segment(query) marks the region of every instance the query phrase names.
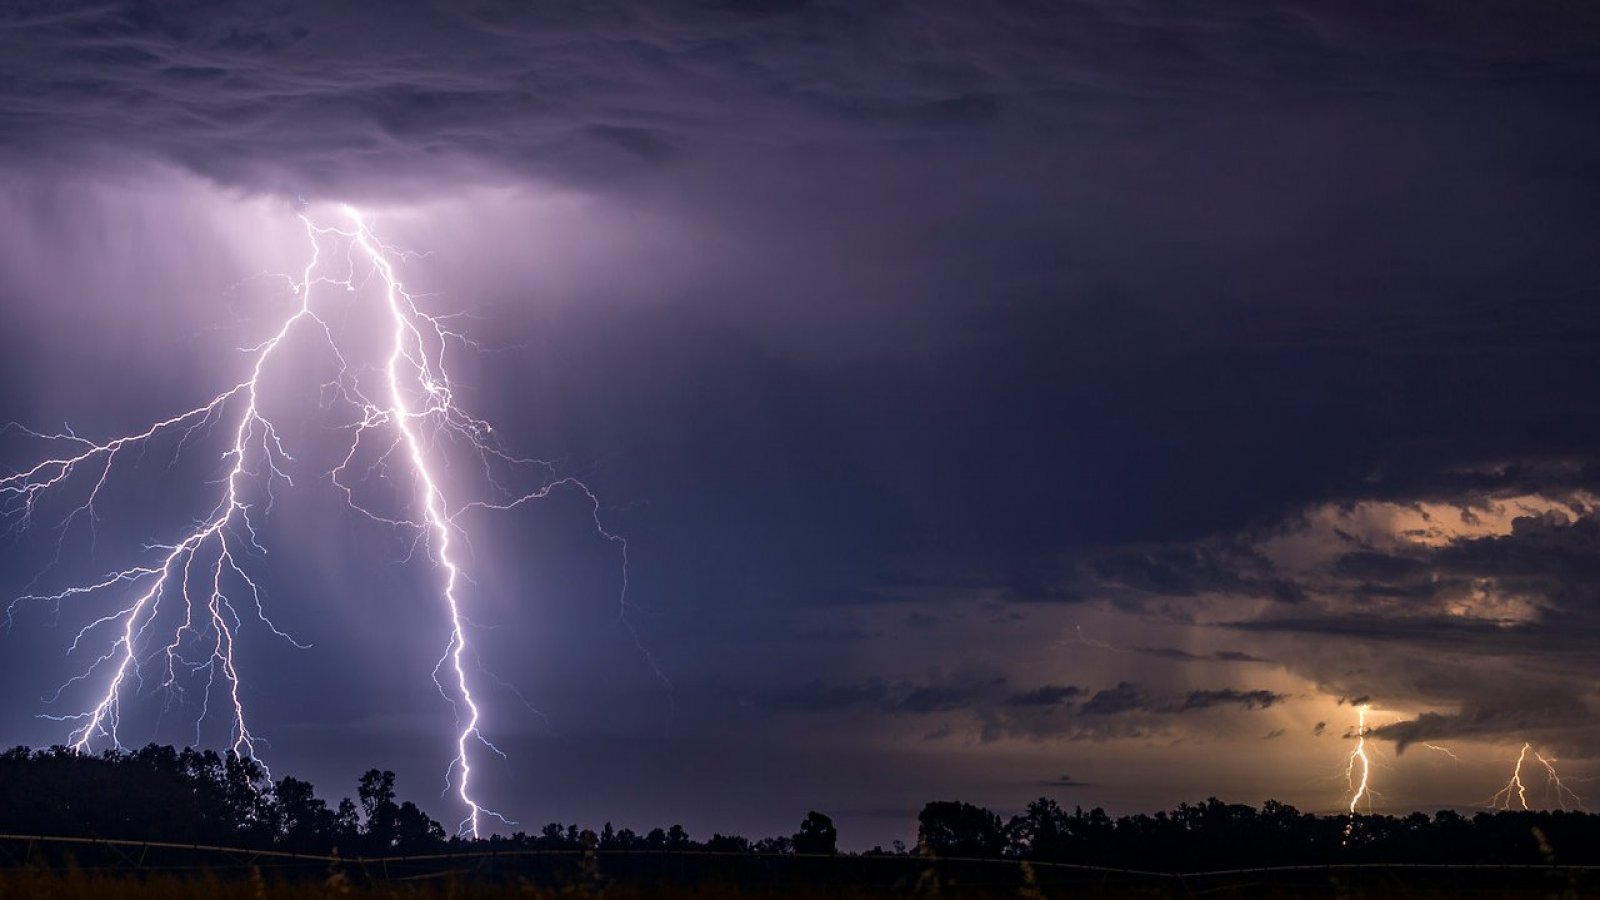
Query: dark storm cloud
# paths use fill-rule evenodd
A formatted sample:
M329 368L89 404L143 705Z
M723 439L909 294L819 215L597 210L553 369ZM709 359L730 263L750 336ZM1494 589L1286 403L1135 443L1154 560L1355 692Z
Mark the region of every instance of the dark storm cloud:
M1142 686L1129 682L1120 682L1114 687L1098 691L1079 707L1078 714L1086 716L1115 715L1147 708L1150 701Z
M1243 541L1223 538L1175 546L1128 546L1094 557L1088 564L1090 579L1103 597L1110 592L1124 592L1134 595L1149 594L1167 597L1193 597L1201 594L1218 593L1265 598L1290 603L1303 599L1302 588L1290 579L1274 575L1270 564Z
M1226 705L1237 706L1247 709L1265 709L1286 700L1286 695L1264 690L1255 690L1243 691L1235 689L1193 691L1187 695L1174 711L1180 712Z
M922 683L903 681L890 684L880 679L871 679L858 684L833 684L818 680L793 688L765 693L751 701L760 708L780 712L825 713L854 708L872 708L887 714L926 714L974 708L1002 701L1007 691L1007 678L994 675L959 674L934 678Z
M935 135L990 121L1010 106L1060 95L1171 90L1172 75L1158 75L1147 85L1111 85L1089 66L1083 73L1053 63L1057 39L1084 23L1133 34L1090 8L1072 17L1019 8L980 14L955 7L864 8L851 4L800 4L774 9L728 4L597 3L545 9L489 3L407 3L373 15L343 4L126 3L13 7L3 24L8 78L15 86L2 113L14 145L30 151L49 145L138 149L244 187L318 190L470 163L568 178L606 177L666 165L737 128L739 141L792 141L791 134L872 138Z
M119 416L143 402L172 409L193 374L146 390L120 336L85 340L83 318L137 320L140 345L166 330L156 278L142 289L65 280L96 252L146 271L190 271L210 228L115 214L141 198L85 202L94 184L144 182L157 195L196 190L165 169L195 172L231 191L356 198L379 204L456 197L464 184L553 186L597 205L499 218L469 206L416 242L456 266L441 287L478 303L495 342L532 349L486 357L469 388L507 432L593 471L610 522L628 537L641 635L675 683L699 772L750 771L779 758L819 770L808 783L775 762L754 783L833 787L867 809L900 808L875 779L827 755L812 761L737 742L734 726L848 721L839 742L882 748L878 728L929 735L926 759L977 731L983 742L1180 737L1228 717L1276 718L1280 691L1230 683L1273 660L1334 696L1373 695L1451 712L1380 728L1395 741L1445 733L1512 739L1520 728L1586 747L1583 686L1599 673L1596 522L1537 514L1502 535L1414 546L1349 529L1328 556L1293 566L1268 546L1304 532L1308 511L1441 501L1454 523L1489 517L1483 503L1524 494L1563 497L1600 487L1600 10L1580 3L7 3L0 9L0 420L55 421L40 374L100 364L112 373L80 391ZM478 535L508 604L536 609L537 627L503 628L482 640L527 669L508 680L552 687L561 732L618 746L587 758L573 816L616 781L607 772L650 772L619 804L706 787L669 769L683 755L632 749L663 703L619 676L643 667L632 640L619 653L573 637L578 624L616 639L604 590L551 574L586 550L552 547L553 525ZM1097 670L1098 651L1040 661L1071 623L1064 618L1110 608L1127 668ZM1026 625L987 630L999 601L1031 604ZM298 665L306 685L343 684L325 656ZM206 304L240 272L184 287ZM967 759L943 769L953 791L977 782ZM569 234L560 250L516 269L529 248ZM33 649L4 653L7 677L32 667ZM312 595L312 576L285 578L282 596ZM53 198L53 176L92 187ZM0 570L8 585L28 581L25 563ZM1147 635L1146 625L1194 627L1193 634ZM31 696L5 721L35 722ZM329 699L364 715L368 697Z
M1589 755L1600 749L1591 734L1580 743L1573 743L1574 725L1585 725L1592 715L1589 706L1578 697L1559 693L1546 693L1527 698L1517 705L1486 709L1470 709L1454 714L1424 713L1414 719L1375 727L1369 730L1370 735L1395 742L1397 752L1403 752L1410 744L1435 740L1487 738L1494 739L1514 738L1541 739L1547 747L1552 743Z
M1236 706L1246 709L1266 709L1286 699L1285 695L1265 690L1241 690L1230 688L1210 690L1195 690L1178 700L1152 697L1139 683L1121 682L1114 687L1097 692L1079 708L1079 715L1092 716L1116 715L1135 712L1163 714L1178 714L1221 706Z
M1032 741L1066 740L1096 742L1126 738L1184 735L1196 725L1194 718L1232 715L1234 711L1249 713L1267 709L1287 700L1287 696L1269 690L1228 688L1196 690L1178 694L1148 690L1143 684L1124 682L1091 693L1079 691L1055 705L1038 702L990 705L973 709L980 739L986 743L1012 737ZM1074 699L1087 695L1087 699L1073 705ZM1037 692L1026 692L1029 699Z
M1004 676L976 681L967 681L945 684L916 686L897 698L885 710L890 712L920 714L966 709L981 701L989 701L996 690L1002 689L1006 684Z
M1581 506L1572 515L1554 512L1515 517L1507 534L1457 540L1440 547L1415 546L1391 553L1364 551L1338 556L1317 589L1383 601L1399 599L1404 605L1374 604L1369 615L1351 614L1303 618L1275 616L1235 625L1247 629L1267 629L1350 636L1368 640L1426 641L1496 647L1505 652L1540 648L1574 650L1586 645L1600 623L1600 596L1591 585L1595 575L1600 573L1600 510ZM1452 611L1474 587L1486 586L1537 603L1541 612L1531 621L1514 621L1488 613L1465 615Z
M1226 650L1219 650L1212 653L1208 658L1218 661L1233 662L1273 663L1276 661L1252 655L1242 651Z
M1478 487L1444 503L1436 493L1386 508L1421 523L1414 529L1363 531L1363 498L1306 517L1348 517L1321 534L1298 519L1195 544L1143 549L1142 558L1190 561L1187 571L1207 573L1207 590L1221 597L1258 601L1268 596L1253 586L1261 580L1292 579L1297 600L1267 605L1250 617L1221 623L1228 630L1288 641L1299 650L1271 654L1289 667L1349 693L1351 706L1374 702L1458 707L1457 712L1432 712L1372 728L1371 734L1404 747L1429 739L1525 740L1540 737L1549 744L1591 751L1599 745L1589 684L1600 657L1593 647L1600 632L1600 593L1593 587L1600 570L1600 516L1588 484L1573 484L1573 466L1532 468L1534 472L1568 475L1543 483L1527 469L1475 475ZM1082 710L1118 712L1147 705L1137 685L1125 683L1092 698ZM1177 578L1141 582L1122 602L1160 604L1168 598L1194 597ZM1293 568L1267 558L1273 541L1287 539L1318 548L1324 562ZM1255 702L1228 692L1196 692L1196 702ZM1137 648L1167 658L1193 662L1194 654ZM1213 552L1218 545L1251 548L1222 557ZM1352 668L1343 653L1361 652L1364 662ZM1088 569L1100 578L1108 567L1092 563Z
M1275 664L1275 661L1237 650L1219 650L1204 654L1197 654L1175 647L1156 647L1135 646L1128 648L1131 652L1139 653L1162 659L1187 662L1237 662Z
M1014 706L1056 706L1082 695L1085 691L1080 687L1068 685L1047 685L1011 695L1005 702Z
M1333 568L1336 575L1358 579L1391 582L1424 578L1430 570L1423 560L1368 551L1359 551L1345 554L1336 561Z
M243 187L311 192L410 177L436 178L440 167L483 164L509 171L592 178L666 166L719 140L783 144L834 138L876 140L940 136L1067 103L1094 117L1115 105L1173 102L1244 91L1310 96L1357 96L1415 82L1469 85L1534 78L1577 87L1594 69L1595 16L1484 9L1465 23L1444 2L1384 11L1320 10L1299 4L1175 11L1122 3L861 5L823 2L778 5L597 3L541 7L477 0L463 3L401 2L376 10L343 3L11 3L0 20L0 70L9 86L0 112L8 147L38 155L62 148L141 152Z
M1588 593L1586 583L1600 573L1600 509L1582 509L1572 516L1553 511L1541 514L1520 516L1513 521L1511 532L1507 535L1457 543L1440 551L1434 560L1440 567L1470 575L1508 579L1536 587L1548 595L1569 596L1569 592Z
M1573 221L1592 186L1582 161L1599 128L1570 113L1591 90L1593 15L1482 11L1463 23L1449 4L1355 11L1296 4L1183 12L1117 3L681 5L610 3L543 9L487 3L404 3L377 14L346 4L14 6L4 21L0 137L26 165L90 154L109 168L150 157L247 189L385 195L527 175L602 191L738 234L733 272L753 256L765 266L729 282L675 289L696 298L653 321L636 309L571 318L560 341L614 348L573 377L628 441L675 433L649 464L677 481L644 486L666 502L723 471L730 496L715 513L746 517L737 496L790 501L744 461L768 446L832 445L859 515L805 559L786 558L797 541L750 535L799 603L869 603L907 597L899 585L980 583L1022 602L1078 603L1087 595L1063 584L1060 548L1086 541L1129 543L1238 526L1306 499L1343 494L1385 466L1400 488L1437 476L1436 447L1452 447L1450 465L1553 449L1514 438L1563 421L1554 442L1569 450L1591 445L1592 429L1548 388L1586 372L1551 356L1600 324L1583 295L1526 288L1513 300L1499 291L1537 268L1543 284L1571 285L1587 264L1587 224L1534 240L1519 221ZM1104 581L1175 594L1238 589L1291 600L1296 585L1213 560L1145 559L1135 553L1100 561ZM715 384L771 385L790 421L758 417ZM812 369L770 351L772 342L830 351L860 341L854 363ZM1481 129L1483 91L1493 88L1507 127ZM821 472L798 470L790 493L812 498ZM816 510L800 507L795 528L814 533ZM819 580L817 556L849 571ZM809 329L791 327L800 308L819 316ZM1502 420L1494 435L1460 423ZM652 365L647 382L617 375ZM1503 366L1471 356L1490 347Z
M1347 639L1359 644L1378 643L1418 646L1430 645L1443 649L1493 648L1504 654L1517 650L1528 652L1537 649L1547 635L1538 630L1525 627L1510 627L1491 621L1476 621L1442 615L1394 615L1373 614L1362 616L1273 617L1226 623L1226 627L1246 631Z
M942 716L946 720L922 736L927 743L973 733L985 745L1003 739L1093 741L1171 733L1180 728L1179 719L1227 707L1250 712L1268 709L1288 698L1273 691L1230 688L1196 690L1177 695L1153 693L1140 684L1125 682L1094 692L1072 685L1046 685L1020 690L1012 689L1005 678L966 674L933 679L926 683L903 682L889 685L876 678L859 684L839 685L815 681L791 689L767 693L750 702L767 713L837 717L865 711L889 716Z

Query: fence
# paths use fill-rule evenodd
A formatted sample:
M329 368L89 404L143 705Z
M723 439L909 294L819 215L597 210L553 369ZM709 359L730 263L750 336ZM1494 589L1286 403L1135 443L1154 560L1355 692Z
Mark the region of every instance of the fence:
M913 855L786 855L704 851L470 849L395 856L347 856L199 844L40 835L0 834L0 866L122 875L202 873L221 877L267 872L284 879L317 879L336 873L360 883L415 882L450 879L491 882L517 881L564 886L737 884L749 888L848 888L910 894L931 883L949 889L1072 889L1092 886L1114 893L1121 888L1184 896L1260 888L1337 893L1353 884L1402 890L1420 888L1492 896L1536 887L1587 896L1600 893L1600 866L1408 863L1364 863L1271 866L1178 872L1008 859L936 858Z

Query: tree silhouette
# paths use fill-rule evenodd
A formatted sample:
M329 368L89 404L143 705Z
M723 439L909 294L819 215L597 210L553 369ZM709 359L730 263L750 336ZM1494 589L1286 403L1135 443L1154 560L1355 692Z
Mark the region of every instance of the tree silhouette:
M761 854L787 855L794 852L794 846L792 838L785 836L775 836L757 840L753 846L754 852Z
M346 840L352 835L344 833L339 817L321 798L316 797L312 783L285 776L274 785L274 793L277 802L276 833L278 844L287 849L308 852L318 850L330 834Z
M752 849L751 842L746 838L735 835L724 835L717 833L706 842L706 850L715 852L732 853L749 853Z
M803 854L830 855L836 853L838 833L830 817L815 811L810 811L802 822L798 832L793 839L793 852Z
M1007 846L1006 833L999 817L989 810L959 801L935 801L927 804L919 815L919 845L927 852L937 856L990 858L1000 856Z
M753 841L720 833L699 845L681 825L639 833L607 823L598 834L574 824L551 823L536 834L447 839L444 828L411 802L397 800L394 772L371 769L358 780L356 796L331 805L307 782L287 776L271 783L258 763L238 756L152 745L138 750L83 754L65 747L0 751L0 833L133 840L355 855L403 855L428 852L448 845L581 853L587 850L677 852L700 850L779 855L837 853L838 832L829 816L810 811L794 834ZM1167 811L1113 818L1100 809L1066 811L1049 798L1039 798L1002 826L999 815L957 800L928 803L918 816L918 853L940 857L995 857L1170 871L1348 863L1600 864L1600 816L1577 812L1535 811L1345 816L1314 816L1273 800L1257 808L1210 799ZM897 841L893 854L880 850L868 855L905 855Z
M1069 846L1068 836L1064 830L1065 815L1055 801L1047 798L1041 798L1028 805L1024 813L1012 819L1006 830L1008 849L1012 855L1038 859L1050 859L1064 854Z
M388 849L394 847L398 840L398 818L399 808L395 801L395 772L372 769L362 775L358 784L358 795L365 820L363 830L367 845L374 849Z

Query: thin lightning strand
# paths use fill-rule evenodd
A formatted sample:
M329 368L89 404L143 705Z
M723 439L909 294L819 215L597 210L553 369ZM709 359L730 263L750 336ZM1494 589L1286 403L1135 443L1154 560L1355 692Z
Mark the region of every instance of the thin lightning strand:
M1366 739L1368 731L1366 723L1366 717L1369 707L1364 704L1357 707L1358 712L1357 739L1356 746L1347 757L1345 775L1351 791L1348 807L1349 819L1346 825L1344 836L1347 841L1353 831L1357 809L1364 801L1369 813L1371 806L1371 794L1369 783L1371 763L1366 750Z
M1513 801L1523 810L1529 810L1526 788L1521 779L1522 767L1531 750L1531 744L1524 743L1515 761L1511 776L1505 787L1495 793L1491 799L1490 805L1499 809L1511 809Z
M1489 807L1504 810L1516 809L1527 810L1532 808L1529 803L1527 786L1522 779L1522 769L1530 755L1545 769L1547 802L1553 802L1556 807L1564 810L1573 807L1583 809L1583 799L1566 785L1555 766L1556 759L1542 754L1535 750L1530 742L1524 742L1514 763L1512 773L1505 786L1495 793L1488 802Z
M249 376L201 405L128 435L96 444L69 430L53 434L8 425L25 436L69 449L0 480L0 516L19 528L29 527L43 497L83 474L92 481L86 499L63 517L53 565L60 560L68 529L80 517L97 520L95 505L125 450L142 451L160 436L176 434L173 462L194 439L235 415L219 497L207 515L172 541L146 545L155 558L56 592L20 596L6 608L7 624L23 601L45 601L55 606L126 588L134 597L112 612L95 618L76 633L68 653L74 653L100 629L113 630L111 646L57 691L53 700L78 683L104 678L97 701L84 712L43 717L72 724L71 745L85 753L100 739L117 748L124 701L143 684L141 663L161 657L161 688L176 697L186 676L202 678L196 743L216 692L226 700L231 752L256 759L258 739L248 727L236 657L237 635L245 623L239 603L275 636L305 648L268 619L259 581L248 573L242 560L267 553L258 539L258 519L271 510L274 483L294 484L287 470L293 461L261 406L262 379L284 343L298 330L313 329L337 360L338 374L324 386L325 405L341 400L357 411L348 452L328 475L353 509L382 524L413 532L413 551L423 547L440 573L439 595L449 620L445 650L433 669L434 683L456 710L458 732L445 779L467 811L459 831L478 837L485 815L508 821L480 803L473 790L472 748L500 752L482 732L483 711L472 689L469 669L485 671L468 644L469 623L459 589L466 578L456 552L456 538L466 539L457 518L472 509L507 510L546 496L558 488L575 488L588 500L595 532L620 548L623 570L619 617L661 681L669 685L628 621L626 541L601 525L599 500L585 484L542 461L515 457L500 449L489 423L464 413L455 403L445 362L447 344L477 345L446 326L447 317L426 314L397 277L394 260L407 255L378 241L357 209L340 207L349 227L320 226L301 215L310 248L308 263L293 288L299 304L268 340L246 350L252 357ZM380 401L370 397L314 303L323 287L342 287L353 293L371 275L380 281L388 340ZM415 485L417 513L377 512L358 500L351 481L359 455L381 448L364 474L389 475L391 460L398 458ZM482 475L499 496L451 504L431 459L445 438L462 440L482 461ZM495 479L495 464L544 469L543 485L525 494L507 490ZM324 274L324 241L343 242L345 274ZM178 604L177 625L146 654L152 632L162 629L163 603ZM198 642L204 653L198 660L185 656L185 648ZM361 260L370 274L358 278Z
M18 602L41 599L58 604L71 597L92 594L125 583L146 585L129 606L91 622L75 635L72 650L96 627L120 621L121 629L109 650L67 684L90 678L104 664L113 668L100 699L87 712L45 718L79 724L68 737L73 747L83 753L101 736L120 749L118 731L124 694L130 681L140 678L136 645L155 620L162 597L176 590L185 608L185 621L163 651L167 655L168 687L179 664L208 673L201 709L207 711L217 673L220 668L231 706L231 751L241 756L256 757L256 739L247 726L233 654L234 640L226 619L239 620L222 582L227 575L235 575L258 601L259 585L235 563L234 550L241 541L260 551L242 484L252 475L291 480L278 465L291 459L270 420L261 415L258 388L266 363L299 322L312 317L308 291L302 285L300 306L270 339L250 350L256 355L249 378L198 407L151 425L145 431L97 444L68 432L46 435L26 430L32 435L74 446L78 452L50 458L0 481L1 514L11 515L27 526L43 493L67 481L81 467L98 467L98 476L86 500L68 514L61 532L79 515L95 516L94 505L109 478L119 454L130 447L142 447L159 433L182 427L182 442L213 420L229 402L243 397L243 407L224 458L232 460L219 501L205 520L172 544L151 546L164 555L155 566L135 565L116 572L93 584L71 587L55 594L22 596L7 608L8 622ZM206 662L193 665L182 660L179 650L183 634L192 627L195 606L189 585L197 556L209 551L210 586L202 604L216 639ZM257 603L257 616L275 633L292 641L266 618ZM306 271L307 281L317 260L315 251Z
M1552 757L1547 757L1535 752L1535 758L1546 769L1547 779L1547 791L1550 797L1560 809L1567 810L1569 802L1578 809L1584 809L1583 799L1565 785L1554 765L1557 760Z

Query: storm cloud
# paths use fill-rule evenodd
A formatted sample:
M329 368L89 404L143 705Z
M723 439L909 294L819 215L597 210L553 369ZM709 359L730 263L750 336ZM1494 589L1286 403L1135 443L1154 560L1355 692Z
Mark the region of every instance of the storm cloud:
M1340 698L1368 697L1379 745L1460 739L1485 756L1533 740L1584 766L1600 757L1595 721L1600 558L1600 214L1600 11L1580 5L1225 3L1183 10L1155 3L511 2L7 3L0 19L0 419L107 435L167 415L237 374L238 348L256 342L304 248L296 213L350 200L408 251L407 275L487 349L461 361L459 392L515 447L585 477L629 547L627 629L618 620L619 573L570 497L472 528L479 639L509 762L486 773L520 816L657 825L690 809L690 829L774 833L807 809L901 810L934 793L1015 808L1043 783L1125 810L1230 790L1334 808L1339 785L1308 782L1307 769L1337 763L1356 712ZM315 646L306 653L246 644L266 668L249 686L289 770L336 783L373 763L432 779L443 710L426 674L436 656L429 603L390 537L343 522L312 476L283 503L270 597ZM15 596L150 539L120 515L147 509L177 523L188 514L153 462L146 494L109 494L91 548L74 543L56 565L48 533L18 535L0 557L0 588ZM8 742L59 741L36 701L75 673L48 607L22 605L0 658ZM908 836L913 821L867 812L840 827L867 843ZM1420 802L1489 793L1449 772ZM327 426L309 413L287 429L311 458ZM10 472L33 450L8 431L0 458ZM726 788L749 802L702 803Z
M216 3L10 4L0 25L6 83L0 125L13 152L52 154L65 148L115 155L140 152L252 190L394 190L394 179L437 180L441 169L477 165L560 178L609 178L660 167L730 142L792 150L831 140L872 142L945 137L1007 121L1038 121L1046 112L1092 124L1129 107L1205 105L1246 92L1327 99L1431 88L1472 89L1531 76L1577 95L1592 87L1593 14L1480 9L1466 22L1446 3L1416 4L1404 10L1321 10L1297 3L1170 13L1158 7L1107 3L877 6L821 2L761 4L609 2L548 8L475 0L465 3L404 2L375 16L355 5L283 2L263 5Z
M1194 690L1178 695L1156 694L1140 684L1125 682L1093 691L1073 685L1044 685L1016 691L1004 677L987 677L966 673L917 682L884 683L880 678L846 686L815 681L755 698L752 703L774 713L831 716L852 711L870 711L893 716L937 716L960 714L924 735L924 740L941 740L954 736L959 728L973 731L985 743L1016 736L1029 739L1105 740L1108 736L1170 731L1177 727L1167 719L1213 709L1263 710L1289 699L1286 695L1267 690L1227 688Z

